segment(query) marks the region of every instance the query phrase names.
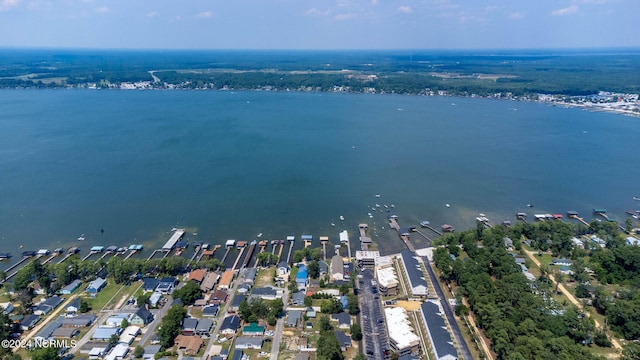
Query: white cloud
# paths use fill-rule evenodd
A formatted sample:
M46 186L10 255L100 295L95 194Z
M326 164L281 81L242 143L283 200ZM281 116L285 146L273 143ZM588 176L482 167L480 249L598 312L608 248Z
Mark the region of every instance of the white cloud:
M103 14L110 13L111 11L108 7L104 6L96 8L95 8L92 10L96 13Z
M588 4L604 4L616 2L618 0L574 0L571 2L575 3Z
M553 16L563 16L570 15L574 14L578 12L579 8L577 5L571 5L571 6L564 8L558 9L551 12L552 17Z
M516 20L520 19L524 17L524 14L523 14L519 12L515 12L508 15L508 19L512 20Z
M148 13L144 16L151 18L156 18L160 16L160 14L159 13L155 11L152 11Z
M213 15L214 14L210 11L203 11L205 12L201 12L196 15L197 18L211 18Z
M402 13L409 14L413 12L413 10L411 6L400 6L397 10L397 12Z
M378 2L378 0L371 0L371 4L374 5L376 5Z
M312 16L326 16L331 14L331 10L328 9L324 11L319 10L316 8L311 8L305 12L305 15Z
M348 13L346 14L339 14L334 17L335 20L343 21L352 19L356 17L356 14L352 13Z
M0 3L0 11L4 11L8 10L13 7L17 6L20 2L20 0L2 0Z

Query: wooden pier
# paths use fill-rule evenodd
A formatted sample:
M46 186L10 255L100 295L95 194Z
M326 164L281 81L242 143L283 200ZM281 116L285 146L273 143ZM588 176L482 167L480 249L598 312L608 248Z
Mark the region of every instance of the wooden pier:
M409 241L409 236L405 234L403 234L399 225L397 221L397 217L390 217L389 220L390 227L396 230L397 231L399 236L403 241L407 247L410 251L415 252L415 248L414 247Z
M11 273L7 275L7 276L4 280L0 281L0 284L2 284L8 281L14 277L22 268L15 270ZM37 261L43 255L37 255L34 257L30 257L28 256L23 258L18 264L22 263L27 260L32 259L35 261ZM15 269L15 265L11 268L14 268Z
M31 258L32 257L26 256L19 261L3 271L7 274L17 267L19 266Z
M202 247L201 245L195 245L194 248L194 253L190 259L192 261L194 261L200 252L200 251Z
M86 261L88 259L93 255L97 253L96 251L90 251L89 254L87 254L83 259L82 257L82 261Z
M128 255L125 256L124 260L126 260L133 256L133 255L137 253L137 250L131 250ZM152 257L153 257L153 253L150 258L148 260Z
M443 234L443 233L435 228L433 228L430 224L422 225L422 227L423 227L430 230L440 236L444 235Z
M282 257L282 255L284 247L284 242L282 241L280 241L280 246L278 254L278 263L279 263Z
M55 252L51 255L51 256L43 261L42 264L45 265L50 262L56 257L60 254Z
M265 240L263 240L259 242L258 245L260 248L259 254L264 253L267 246L268 246L269 242ZM259 262L259 258L260 257L256 256L256 260L253 267L256 268L257 268Z
M431 239L426 235L424 233L417 229L415 229L414 232L418 233L420 235L425 239L431 243L432 241L432 239Z
M97 263L101 260L105 258L107 256L113 253L112 251L106 251L100 258L95 261Z
M580 222L585 225L585 226L590 227L590 224L576 214L569 214L568 217L574 219L578 220Z
M295 241L293 240L289 240L290 245L287 257L287 264L289 264L290 263L292 251L294 244Z
M224 263L230 252L232 248L231 246L228 246L226 251L223 257L222 258L221 262Z
M327 259L326 252L326 244L328 243L329 239L327 236L320 236L320 240L321 244L322 244L324 261L328 260Z
M246 257L243 262L243 266L241 267L245 268L248 267L251 260L253 254L255 250L257 242L255 241L253 241L249 246ZM256 262L257 264L257 260L256 258Z

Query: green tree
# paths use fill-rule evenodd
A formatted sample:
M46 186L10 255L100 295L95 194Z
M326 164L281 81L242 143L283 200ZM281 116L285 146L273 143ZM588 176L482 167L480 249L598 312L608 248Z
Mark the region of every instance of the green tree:
M202 291L197 283L193 281L188 281L182 288L175 290L172 295L175 298L180 298L185 305L194 305L195 301L202 298Z
M134 350L133 355L136 358L142 358L144 354L144 349L142 346L138 345L139 346L136 346Z
M317 352L316 352L318 360L344 360L340 345L334 332L330 331L325 331L320 333L321 334L317 344Z
M181 324L184 317L186 316L187 312L182 306L178 305L173 305L167 312L167 313L163 318L160 325L158 332L158 337L160 341L160 345L166 349L173 346L175 337L181 333Z
M32 360L58 360L62 358L59 355L59 348L55 347L37 347L29 351L29 355Z
M144 293L139 294L136 299L136 302L138 306L142 306L149 303L149 300L151 295L152 294L143 292Z
M319 266L318 262L314 260L315 261L312 261L307 264L308 274L310 278L316 279L318 278L320 273L319 270Z
M313 299L309 296L305 296L304 301L304 305L307 307L311 307L313 303Z
M81 297L80 304L78 311L81 313L85 313L91 310L89 303L89 301Z
M350 330L351 336L353 340L357 341L361 340L363 336L362 335L361 326L357 323L353 323L351 326Z

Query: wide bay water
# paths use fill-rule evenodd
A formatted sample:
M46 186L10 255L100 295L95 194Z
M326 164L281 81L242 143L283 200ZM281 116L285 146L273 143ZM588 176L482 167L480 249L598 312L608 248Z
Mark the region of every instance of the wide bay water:
M20 245L29 250L69 246L144 244L146 249L162 246L174 226L189 228L190 238L218 244L228 239L253 240L260 232L265 239L281 239L290 234L328 235L336 243L339 230L348 229L355 241L358 223L368 222L382 251L401 250L402 244L387 227L385 205L393 207L403 226L415 225L421 220L429 220L437 227L446 222L460 228L472 227L479 211L495 222L513 218L516 212L538 213L578 211L590 220L593 207L603 207L620 220L626 210L640 205L631 198L640 194L637 146L640 133L640 118L553 107L540 104L465 98L316 93L184 91L1 90L0 97L0 249L18 255ZM86 234L83 244L75 240L80 234Z

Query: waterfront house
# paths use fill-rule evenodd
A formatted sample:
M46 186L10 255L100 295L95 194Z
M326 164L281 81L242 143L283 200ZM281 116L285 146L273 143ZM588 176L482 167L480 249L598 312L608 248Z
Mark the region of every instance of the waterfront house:
M106 285L106 280L102 278L98 277L98 278L89 283L89 284L86 289L86 292L95 294L102 290Z
M221 276L218 285L218 289L227 290L231 287L231 284L234 278L235 274L233 270L226 270Z
M288 265L285 261L281 261L278 266L277 270L277 274L280 276L285 276L289 274L290 270L289 266Z
M252 284L254 283L257 273L257 269L255 268L246 268L244 272L244 280Z
M131 325L135 325L143 327L153 321L154 316L149 310L146 304L141 305L137 311L131 315L128 321Z
M168 294L172 293L175 287L176 283L176 279L173 277L163 277L159 282L155 290L164 294Z
M188 275L188 279L195 282L199 285L202 283L205 277L207 272L205 270L201 269L193 269Z
M329 269L329 273L333 281L340 281L344 280L344 266L343 259L339 254L338 256L337 254L332 257Z
M142 288L143 292L154 292L159 283L159 280L155 278L144 278L142 279L143 283Z
M218 281L219 277L219 274L215 272L207 272L203 280L200 285L200 289L204 292L207 292L212 290L215 286Z
M72 281L72 282L61 289L60 289L59 293L63 295L68 295L72 293L79 288L82 283L80 280L77 279Z

